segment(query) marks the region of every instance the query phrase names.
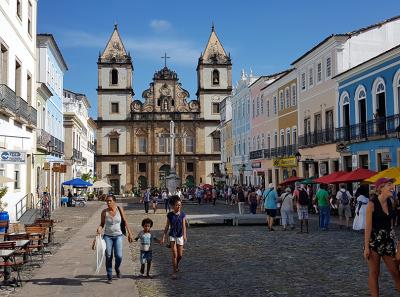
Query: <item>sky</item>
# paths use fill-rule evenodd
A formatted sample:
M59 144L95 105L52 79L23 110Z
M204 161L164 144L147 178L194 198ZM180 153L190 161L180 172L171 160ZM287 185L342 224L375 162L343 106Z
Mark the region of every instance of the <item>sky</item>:
M134 99L142 99L142 92L148 88L155 72L164 67L164 61L161 57L166 53L170 58L167 62L167 66L176 72L183 88L190 92L190 99L196 99L197 81L196 67L200 55L204 50L210 35L212 23L219 38L226 51L231 53L233 84L237 83L243 68L248 74L251 68L255 76L266 75L290 68L290 64L326 37L334 33L346 33L384 20L400 14L400 5L398 0L387 0L380 2L368 0L350 0L320 1L308 0L298 1L282 0L278 1L258 0L249 1L237 0L206 0L200 1L178 0L163 1L113 0L39 0L38 5L38 24L37 33L49 33L53 34L69 69L64 76L64 88L87 95L91 104L90 116L97 119L97 60L99 53L103 51L116 23L125 46L131 54L134 70L133 79Z

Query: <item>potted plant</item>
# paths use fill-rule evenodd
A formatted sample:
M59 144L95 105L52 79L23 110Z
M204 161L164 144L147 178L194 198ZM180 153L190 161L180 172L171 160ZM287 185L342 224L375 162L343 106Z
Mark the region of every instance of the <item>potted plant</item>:
M8 189L7 187L4 187L0 188L0 220L4 220L8 221L9 220L9 216L7 211L5 211L6 206L7 208L7 203L3 201L2 202L2 198L6 195ZM7 228L0 228L0 232L5 232L8 230L4 230Z

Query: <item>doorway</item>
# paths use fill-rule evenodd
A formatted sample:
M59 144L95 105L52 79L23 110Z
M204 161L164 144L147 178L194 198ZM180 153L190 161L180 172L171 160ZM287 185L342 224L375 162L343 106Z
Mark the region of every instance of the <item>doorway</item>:
M343 106L343 118L344 136L344 140L349 141L350 139L350 104L348 103L344 105Z

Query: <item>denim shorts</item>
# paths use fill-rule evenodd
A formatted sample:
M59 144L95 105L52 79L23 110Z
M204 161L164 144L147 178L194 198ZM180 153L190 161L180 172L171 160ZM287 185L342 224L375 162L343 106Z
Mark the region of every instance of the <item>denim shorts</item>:
M140 254L140 263L143 264L148 263L152 261L152 253L151 249L150 251L142 251L141 249Z

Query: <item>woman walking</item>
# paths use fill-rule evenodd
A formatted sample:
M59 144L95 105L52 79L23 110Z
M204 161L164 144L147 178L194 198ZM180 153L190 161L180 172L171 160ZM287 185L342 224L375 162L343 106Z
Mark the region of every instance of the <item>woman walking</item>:
M379 178L374 185L378 196L373 197L367 205L366 218L364 252L364 258L367 260L369 269L368 284L372 297L379 296L379 287L378 280L380 272L380 262L382 258L395 283L396 288L400 293L400 274L398 265L395 259L396 248L393 229L391 224L394 211L391 200L394 188L393 179L385 178Z
M108 283L112 283L112 264L113 254L115 257L115 270L117 278L121 277L120 269L120 265L122 261L122 250L123 230L121 230L121 223L124 222L127 234L128 234L128 241L132 243L133 239L132 234L129 228L123 208L117 205L115 196L109 194L106 199L107 208L102 211L101 216L101 222L97 230L97 234L101 234L104 229L103 239L104 239L106 243L106 267Z
M355 196L357 197L356 200L355 217L353 223L353 230L359 231L360 230L364 230L365 228L366 214L367 206L369 201L368 196L368 185L361 185L356 192Z
M287 187L284 193L280 196L281 208L281 217L282 221L283 229L285 232L287 230L287 226L291 226L290 227L292 231L294 228L293 209L294 211L293 200L293 196L292 196L290 187Z

